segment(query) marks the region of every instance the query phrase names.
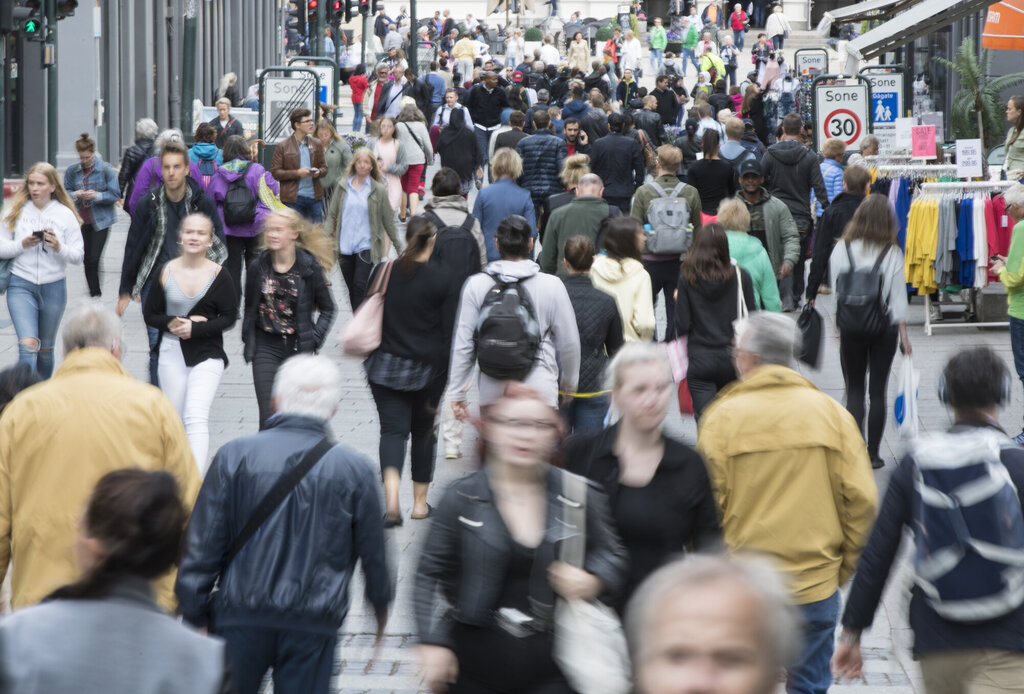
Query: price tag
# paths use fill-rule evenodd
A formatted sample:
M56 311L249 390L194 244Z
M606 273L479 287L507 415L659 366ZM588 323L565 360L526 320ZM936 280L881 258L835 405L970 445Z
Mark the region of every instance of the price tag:
M982 146L980 139L966 139L962 140L956 140L956 158L957 176L961 178L968 178L979 177L983 175Z

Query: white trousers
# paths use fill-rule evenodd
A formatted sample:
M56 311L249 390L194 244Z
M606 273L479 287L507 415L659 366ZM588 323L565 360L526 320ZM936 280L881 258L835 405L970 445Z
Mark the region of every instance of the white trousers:
M224 362L219 359L208 359L192 367L185 364L179 341L164 335L160 346L158 369L160 386L182 419L194 458L201 474L205 475L209 462L209 413L224 370Z

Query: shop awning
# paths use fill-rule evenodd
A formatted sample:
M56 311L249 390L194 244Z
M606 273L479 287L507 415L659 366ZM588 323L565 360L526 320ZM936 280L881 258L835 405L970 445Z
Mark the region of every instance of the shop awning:
M990 49L1015 50L1024 50L1024 0L1005 0L993 5L988 10L982 41L983 48Z
M832 25L836 23L840 24L857 23L867 20L887 20L896 14L912 6L922 0L868 0L859 3L825 12L816 29L817 33L824 38L828 38Z
M981 10L988 7L992 0L927 0L894 17L880 26L865 33L845 45L848 58L845 69L848 74L858 61L865 61L894 50Z

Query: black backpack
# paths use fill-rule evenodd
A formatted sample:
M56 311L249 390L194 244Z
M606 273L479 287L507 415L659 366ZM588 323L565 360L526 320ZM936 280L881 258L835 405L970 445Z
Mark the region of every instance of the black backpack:
M846 240L845 245L850 267L836 276L837 325L841 333L867 338L877 337L889 330L891 322L884 294L884 278L880 269L889 249L885 248L869 271L856 268L851 250L850 242Z
M247 172L252 164L251 161L242 171L241 175L229 183L222 207L224 223L229 226L244 225L254 223L256 216L257 200L249 188L246 179Z
M457 280L460 287L468 277L481 271L480 246L471 232L476 217L469 213L461 225L446 225L434 211L428 211L423 214L430 219L437 229L435 245L429 262L439 265Z
M540 329L532 303L518 281L506 282L491 274L494 283L485 296L480 309L474 336L477 359L481 373L498 380L523 381L533 368L541 343Z

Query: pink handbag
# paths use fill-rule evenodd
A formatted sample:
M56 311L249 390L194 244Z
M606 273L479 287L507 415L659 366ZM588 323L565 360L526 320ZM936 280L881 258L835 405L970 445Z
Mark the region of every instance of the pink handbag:
M384 299L394 261L388 261L378 271L368 293L363 302L356 310L350 321L345 325L341 335L342 350L345 355L364 358L368 356L380 346L382 338Z

